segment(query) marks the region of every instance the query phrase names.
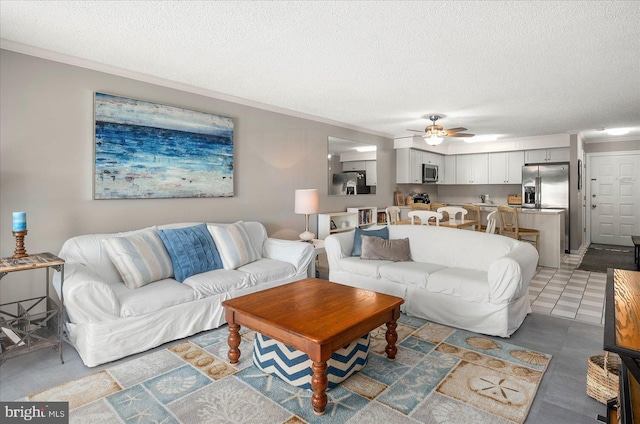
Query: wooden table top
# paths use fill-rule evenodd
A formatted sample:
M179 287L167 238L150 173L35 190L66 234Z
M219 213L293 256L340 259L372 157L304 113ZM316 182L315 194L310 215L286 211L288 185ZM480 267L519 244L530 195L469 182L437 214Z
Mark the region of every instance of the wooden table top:
M462 220L458 219L450 219L447 221L440 221L439 227L459 228L477 225L479 220L465 219ZM411 225L411 220L399 220L396 224L403 225ZM435 221L430 221L428 225L436 226ZM420 224L420 220L416 217L416 224Z
M46 252L44 253L39 253L20 258L14 258L8 257L4 258L0 258L0 273L5 273L30 269L42 268L46 267L62 265L66 261L50 253Z
M402 298L356 288L319 279L310 278L228 300L222 303L228 314L230 310L241 314L254 325L245 324L260 333L260 326L275 327L318 344L325 344L338 334L360 327L364 328L361 334L369 332L372 328L366 328L369 320L382 314L393 310L404 302ZM286 339L281 341L287 344Z
M605 349L623 355L628 355L635 358L640 358L640 272L616 269L609 269L606 290L606 302L608 311L605 315L605 329L613 329L605 332Z

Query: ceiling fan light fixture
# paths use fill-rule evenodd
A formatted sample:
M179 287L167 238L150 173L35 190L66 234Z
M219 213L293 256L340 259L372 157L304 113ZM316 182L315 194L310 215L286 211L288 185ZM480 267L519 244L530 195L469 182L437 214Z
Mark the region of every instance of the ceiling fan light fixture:
M427 135L423 136L423 138L428 145L435 146L441 144L444 139L443 137L440 137L436 134L430 134L432 135Z

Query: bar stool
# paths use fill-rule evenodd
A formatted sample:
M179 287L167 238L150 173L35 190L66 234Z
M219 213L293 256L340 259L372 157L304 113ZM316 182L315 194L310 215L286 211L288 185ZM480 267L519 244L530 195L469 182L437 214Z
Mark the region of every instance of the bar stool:
M498 212L500 216L500 234L522 241L528 242L534 245L539 254L540 233L539 230L520 227L518 223L518 214L516 208L505 206L498 206Z
M400 219L400 208L396 206L390 206L385 209L386 216L388 225L396 225L398 220Z
M479 207L475 205L467 204L465 204L461 207L468 211L467 215L467 219L476 220L478 221L478 224L474 226L476 231L483 231L481 224L480 225L481 219L481 212Z
M415 218L417 217L420 221L421 225L429 225L429 220L435 220L436 226L439 226L440 222L442 219L442 213L433 211L417 210L419 211L412 211L407 214L411 219L411 225L415 225Z

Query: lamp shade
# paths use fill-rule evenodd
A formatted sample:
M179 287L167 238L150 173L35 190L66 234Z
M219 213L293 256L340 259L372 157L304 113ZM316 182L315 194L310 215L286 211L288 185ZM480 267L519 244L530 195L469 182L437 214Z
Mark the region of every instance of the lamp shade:
M295 213L300 214L314 214L318 212L319 203L318 198L318 193L317 189L299 189L295 191Z

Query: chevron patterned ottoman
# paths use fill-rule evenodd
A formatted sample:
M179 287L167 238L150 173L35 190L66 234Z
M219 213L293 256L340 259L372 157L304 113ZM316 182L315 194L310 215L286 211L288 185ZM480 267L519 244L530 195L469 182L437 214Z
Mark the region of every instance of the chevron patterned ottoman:
M255 337L253 361L256 367L268 374L275 375L293 386L311 390L311 380L313 373L311 366L312 362L306 354L275 340L256 332ZM369 351L369 334L366 335L333 353L331 358L327 362L328 389L333 388L366 365Z

